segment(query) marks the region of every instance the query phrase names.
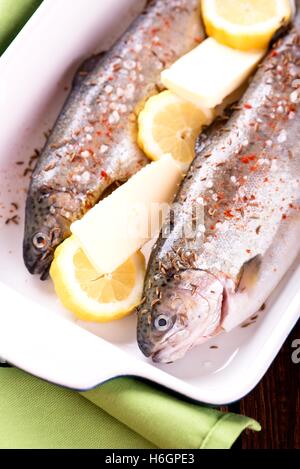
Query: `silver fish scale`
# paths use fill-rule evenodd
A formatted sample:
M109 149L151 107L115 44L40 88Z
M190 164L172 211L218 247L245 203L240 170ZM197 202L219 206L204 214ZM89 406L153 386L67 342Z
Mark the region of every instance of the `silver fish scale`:
M109 52L92 58L84 66L75 79L73 89L41 155L32 177L27 199L24 244L24 260L30 272L37 273L46 272L52 259L54 248L70 234L69 228L72 221L81 218L86 211L93 206L113 183L125 180L136 172L149 161L137 145L137 116L146 99L160 90L160 73L163 68L169 66L179 57L193 48L205 35L201 24L198 0L153 0L147 9ZM45 242L46 248L41 252L33 246L32 241L38 233Z
M171 235L164 253L172 246L174 250L183 245L187 249L196 253L196 267L216 273L222 272L235 280L243 264L258 254L263 255L270 247L281 224L289 221L299 210L300 184L300 162L296 155L299 150L298 136L300 131L299 104L291 102L291 95L295 89L295 79L300 76L299 45L299 35L295 33L290 47L291 38L282 41L281 45L272 52L256 76L240 104L241 109L217 132L212 127L207 139L200 138L196 150L196 157L176 200L180 204L180 199L186 197L186 204L196 203L199 198L204 200L205 223L205 232L203 236L190 240L177 239ZM187 212L192 213L189 206ZM267 84L271 79L273 84Z
M146 356L151 356L154 361L168 363L181 357L192 347L206 340L212 334L218 334L226 320L239 321L241 315L250 315L255 313L278 283L299 252L299 245L295 242L300 236L300 99L296 99L295 92L300 97L300 14L299 7L295 28L274 46L256 73L247 91L227 122L217 122L204 134L199 137L196 146L196 156L176 196L173 211L178 215L173 218L171 213L166 222L151 254L146 277L144 290L145 300L138 310L137 340L140 348ZM240 293L238 288L245 265L254 258L260 259L260 269L256 280L258 285ZM182 230L197 207L203 208L195 222L195 230L190 237L182 236ZM164 332L160 329L159 320L163 324ZM163 235L171 226L168 236ZM208 313L203 305L207 302Z

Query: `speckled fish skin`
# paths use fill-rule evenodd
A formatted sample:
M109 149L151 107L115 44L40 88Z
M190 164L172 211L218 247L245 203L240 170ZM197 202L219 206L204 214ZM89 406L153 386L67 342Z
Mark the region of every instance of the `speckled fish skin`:
M300 18L299 12L293 28L283 39L279 40L260 66L239 105L225 124L216 123L198 139L195 158L175 200L180 208L180 214L171 225L170 235L166 238L162 235L170 220L166 224L152 252L145 282L145 300L138 309L137 341L142 352L157 362L169 363L183 357L187 351L223 330L229 330L257 312L293 262L299 251L300 223L300 107L299 103L300 91ZM194 234L188 240L178 235L191 213L195 213L196 206L202 206L203 220L199 217Z
M96 57L87 63L87 67L92 70L79 73L74 83L74 88L58 120L42 153L32 177L26 205L25 233L23 249L25 264L30 272L46 279L55 248L70 234L70 224L78 219L101 198L105 190L115 182L125 180L149 161L137 146L137 126L136 119L139 108L146 99L159 91L161 69L173 63L176 59L196 46L199 41L204 38L204 32L201 24L198 0L156 0L151 2L145 11L112 49L102 57Z

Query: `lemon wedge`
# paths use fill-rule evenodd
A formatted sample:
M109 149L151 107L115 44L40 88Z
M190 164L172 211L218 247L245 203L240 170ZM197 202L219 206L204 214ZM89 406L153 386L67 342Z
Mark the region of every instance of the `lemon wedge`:
M292 14L290 0L202 0L202 14L207 34L225 45L241 50L262 49L267 47L275 32L282 26L290 21Z
M137 252L111 274L101 275L94 268L81 249L76 239L72 236L62 243L55 252L54 260L51 266L50 273L57 294L63 305L79 318L83 320L97 322L106 322L119 319L128 315L141 301L145 271L145 259L141 252Z
M204 125L208 125L212 120L210 111L201 109L192 103L185 100L168 90L160 93L150 98L146 103L144 109L140 112L138 120L138 141L139 145L149 158L156 161L166 154L171 154L174 159L185 167L186 165L190 164L194 157L194 147L196 139Z

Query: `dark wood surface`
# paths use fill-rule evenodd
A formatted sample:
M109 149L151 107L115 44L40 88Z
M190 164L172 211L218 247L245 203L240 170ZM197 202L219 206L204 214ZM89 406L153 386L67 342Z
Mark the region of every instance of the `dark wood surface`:
M296 339L300 339L300 320L286 341L280 352L267 373L257 387L247 396L241 401L230 406L227 409L233 412L237 412L251 417L259 421L262 427L262 432L245 431L234 446L234 448L253 449L300 449L300 363L297 364L292 362L292 353L296 350L292 348L292 342Z

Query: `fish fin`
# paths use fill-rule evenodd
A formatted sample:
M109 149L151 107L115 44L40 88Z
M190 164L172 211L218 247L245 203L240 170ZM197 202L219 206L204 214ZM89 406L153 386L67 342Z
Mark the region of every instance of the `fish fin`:
M82 63L77 71L73 80L72 86L73 88L81 85L84 80L89 73L91 73L95 66L99 61L99 60L105 56L106 52L101 52L101 53L93 55L87 59Z
M261 266L262 260L262 256L259 254L248 261L244 263L240 270L238 277L238 283L236 288L236 292L243 292L246 290L252 289L255 285L257 281L259 272Z

